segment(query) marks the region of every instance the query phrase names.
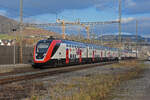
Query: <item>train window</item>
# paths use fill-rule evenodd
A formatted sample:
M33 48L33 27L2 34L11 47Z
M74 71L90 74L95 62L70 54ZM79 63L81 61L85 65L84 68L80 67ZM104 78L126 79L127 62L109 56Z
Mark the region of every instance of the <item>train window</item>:
M61 44L56 44L53 50L51 57L53 57L53 56L56 52L58 49L60 45Z
M39 43L37 46L37 52L42 53L46 53L50 44L51 43Z
M72 54L70 54L70 58L72 58Z
M70 54L70 58L73 58L73 56L74 55Z

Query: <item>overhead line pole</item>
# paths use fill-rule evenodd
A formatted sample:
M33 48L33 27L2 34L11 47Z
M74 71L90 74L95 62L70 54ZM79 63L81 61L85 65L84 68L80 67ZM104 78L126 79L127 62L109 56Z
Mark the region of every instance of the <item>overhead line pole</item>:
M119 0L119 42L121 43L122 42L121 33L122 29L121 25L121 21L122 15L121 17L122 13L122 0Z
M102 24L101 33L101 45L103 45L103 29L104 23Z
M23 49L22 45L23 35L23 0L20 0L20 63L23 63Z
M119 44L120 49L121 49L122 43L121 33L122 29L121 24L122 19L121 21L122 15L121 17L122 13L122 0L119 0L119 13L118 11L119 15L119 23L118 27L119 33L118 39L119 41L118 40ZM121 52L119 50L119 57L121 60Z
M136 20L136 57L138 57L137 50L138 52L138 20Z

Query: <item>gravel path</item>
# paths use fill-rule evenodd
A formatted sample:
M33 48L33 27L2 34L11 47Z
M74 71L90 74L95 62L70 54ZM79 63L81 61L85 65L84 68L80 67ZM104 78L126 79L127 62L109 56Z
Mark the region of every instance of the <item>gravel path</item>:
M116 89L116 92L114 92L114 96L115 95L117 96L112 100L150 100L150 62L146 62L144 63L149 64L143 74L139 77L135 79L127 81L128 82L123 83L120 87L121 88Z

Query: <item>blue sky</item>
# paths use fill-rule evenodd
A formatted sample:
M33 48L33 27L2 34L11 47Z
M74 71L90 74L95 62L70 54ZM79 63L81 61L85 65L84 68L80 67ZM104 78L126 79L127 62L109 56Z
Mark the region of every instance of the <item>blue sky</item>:
M76 21L78 18L81 21L87 22L92 21L103 21L114 20L118 19L118 0L23 0L24 5L23 9L24 13L24 22L42 23L46 23L55 22L56 20L56 16L57 14L57 18L64 19L67 21ZM139 33L143 35L143 36L147 36L150 37L150 32L149 28L150 24L150 0L122 0L122 13L123 21L122 28L123 33L131 34L135 34L135 20L137 19L139 22ZM19 16L19 0L0 0L0 15L1 15L18 20ZM101 26L103 25L93 26L91 28L91 32L99 34L101 32L105 33L106 34L111 33L109 34L114 34L118 32L117 25L111 24L112 25L107 25ZM68 30L65 32L74 32L72 31L69 30L76 30L77 33L77 28L75 27L70 28L72 29L66 29ZM57 29L55 28L54 32Z

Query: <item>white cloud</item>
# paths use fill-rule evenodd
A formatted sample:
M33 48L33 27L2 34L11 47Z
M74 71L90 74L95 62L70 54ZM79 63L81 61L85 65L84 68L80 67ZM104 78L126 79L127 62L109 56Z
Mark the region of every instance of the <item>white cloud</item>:
M145 34L141 36L145 37L143 38L150 38L150 34Z
M106 33L103 35L119 35L119 33L117 32L113 33ZM121 35L132 35L132 33L125 32L121 32Z
M124 23L125 24L135 20L135 18L133 17L129 17L127 18L123 18L121 19L122 23ZM118 19L115 20L118 21Z
M7 15L7 11L5 10L0 10L0 15L5 16Z
M132 17L127 17L129 18L122 18L122 23L128 23L136 19Z
M132 35L134 33L123 32L120 34L125 35Z

